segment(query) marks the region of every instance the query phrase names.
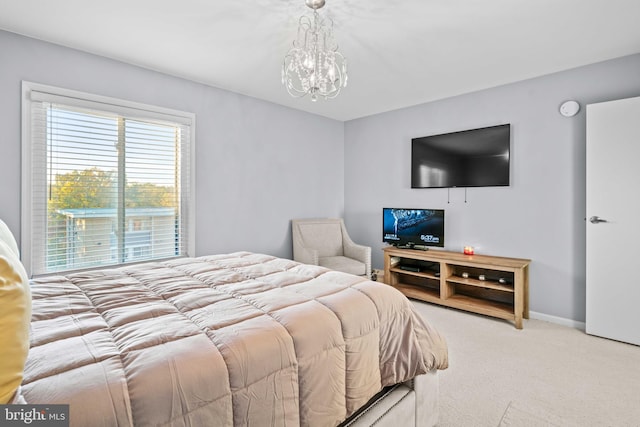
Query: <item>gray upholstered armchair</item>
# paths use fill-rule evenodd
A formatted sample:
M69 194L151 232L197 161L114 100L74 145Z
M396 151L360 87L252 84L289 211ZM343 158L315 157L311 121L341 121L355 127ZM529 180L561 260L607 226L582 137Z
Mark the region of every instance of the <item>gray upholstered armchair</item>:
M348 235L343 219L337 218L323 218L321 219L292 219L293 256L295 261L314 265L318 265L356 275L362 275L370 279L371 273L371 247L355 244Z

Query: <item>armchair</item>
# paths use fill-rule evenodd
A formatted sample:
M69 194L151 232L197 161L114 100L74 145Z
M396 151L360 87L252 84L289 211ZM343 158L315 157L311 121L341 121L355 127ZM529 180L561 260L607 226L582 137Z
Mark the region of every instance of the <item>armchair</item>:
M324 218L320 219L292 219L293 254L294 260L303 263L322 266L356 275L361 275L371 278L371 247L355 244L348 235L343 219L339 218Z

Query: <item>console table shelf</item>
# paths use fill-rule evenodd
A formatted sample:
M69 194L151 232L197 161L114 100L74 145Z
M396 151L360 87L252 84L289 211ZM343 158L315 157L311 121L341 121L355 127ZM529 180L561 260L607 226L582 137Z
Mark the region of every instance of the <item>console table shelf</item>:
M527 259L499 257L483 255L467 255L460 253L437 250L426 251L388 247L384 249L384 282L396 288L408 297L428 302L513 321L517 329L522 329L522 318L529 318L528 289L528 267L531 261Z
M397 268L392 268L391 271L395 273L404 274L406 275L418 277L430 279L439 280L439 278L433 274L420 272L416 272L404 270Z

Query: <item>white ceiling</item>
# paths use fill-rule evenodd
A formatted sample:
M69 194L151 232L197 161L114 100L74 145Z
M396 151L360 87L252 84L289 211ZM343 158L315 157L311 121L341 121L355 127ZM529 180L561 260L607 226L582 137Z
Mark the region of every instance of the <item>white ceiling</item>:
M322 11L334 19L336 39L349 64L349 84L336 99L312 103L308 97L295 99L290 97L280 82L281 61L296 35L298 17L310 10L300 0L0 0L0 28L9 31L100 55L339 120L348 120L512 82L626 55L640 52L640 0L328 0Z

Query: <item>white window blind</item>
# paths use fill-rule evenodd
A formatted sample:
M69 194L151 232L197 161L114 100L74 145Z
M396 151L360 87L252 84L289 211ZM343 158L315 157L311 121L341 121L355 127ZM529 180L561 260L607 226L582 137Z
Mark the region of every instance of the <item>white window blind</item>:
M190 195L193 182L191 164L194 115L29 83L23 83L23 220L23 258L31 275L36 275L192 255L193 241L193 206Z

